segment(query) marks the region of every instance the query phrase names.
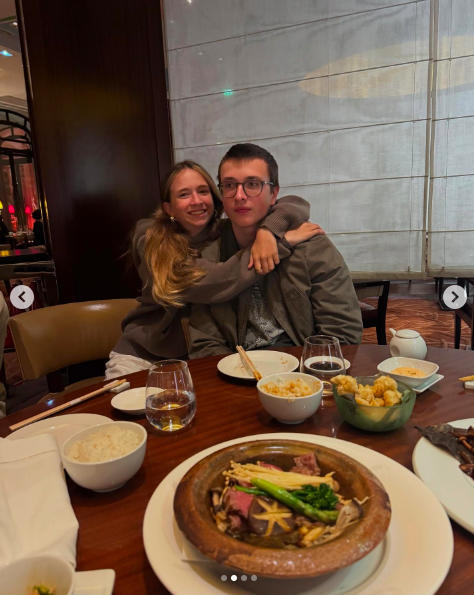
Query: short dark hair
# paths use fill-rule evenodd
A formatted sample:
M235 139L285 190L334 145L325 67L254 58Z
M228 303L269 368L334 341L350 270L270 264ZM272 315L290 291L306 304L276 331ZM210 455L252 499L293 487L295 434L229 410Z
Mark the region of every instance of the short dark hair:
M247 160L260 159L266 162L269 170L269 181L273 183L275 186L279 186L278 164L272 154L265 149L257 145L250 143L242 143L233 145L224 156L219 165L218 174L219 184L221 181L220 174L222 165L229 160L236 160L240 161Z
M32 214L33 219L37 220L41 220L42 218L41 211L40 209L36 209Z

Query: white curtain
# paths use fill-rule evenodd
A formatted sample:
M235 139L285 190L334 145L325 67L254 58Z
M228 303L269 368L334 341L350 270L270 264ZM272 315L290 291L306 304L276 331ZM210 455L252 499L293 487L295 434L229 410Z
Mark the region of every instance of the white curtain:
M433 97L433 110L430 201L429 206L429 237L428 270L432 276L474 276L474 0L435 0L434 5L434 36L433 40L435 93Z
M431 55L434 0L164 0L165 30L173 139L176 160L194 158L216 176L218 163L228 148L236 142L252 141L272 151L280 166L281 195L298 194L311 202L311 219L321 224L344 255L354 278L417 278L425 275L426 247L426 221L429 195L431 124L431 105L428 92L433 76ZM474 0L451 0L460 4L474 4ZM469 140L472 155L474 141Z

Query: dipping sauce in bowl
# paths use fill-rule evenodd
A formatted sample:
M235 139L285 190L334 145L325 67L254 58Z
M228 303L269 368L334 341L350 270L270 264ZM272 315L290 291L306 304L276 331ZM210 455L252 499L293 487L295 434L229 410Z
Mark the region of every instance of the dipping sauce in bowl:
M426 373L423 372L423 371L416 368L410 367L399 367L391 371L391 373L400 375L407 376L414 378L422 378L426 377Z

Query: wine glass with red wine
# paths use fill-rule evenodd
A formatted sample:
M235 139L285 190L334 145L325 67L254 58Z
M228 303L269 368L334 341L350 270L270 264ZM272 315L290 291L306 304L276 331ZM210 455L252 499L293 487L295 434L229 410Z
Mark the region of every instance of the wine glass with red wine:
M339 341L337 338L325 335L317 335L306 338L301 359L300 367L300 371L316 377L323 383L323 400L333 396L331 378L341 374L346 374L345 361L343 357Z

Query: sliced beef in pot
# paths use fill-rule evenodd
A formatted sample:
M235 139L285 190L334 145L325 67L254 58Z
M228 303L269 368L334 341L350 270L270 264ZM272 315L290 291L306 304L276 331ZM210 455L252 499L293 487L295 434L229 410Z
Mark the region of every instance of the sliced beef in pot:
M311 453L294 458L295 466L289 470L292 472L306 475L319 476L321 475L321 470L319 467L316 457L314 453Z

